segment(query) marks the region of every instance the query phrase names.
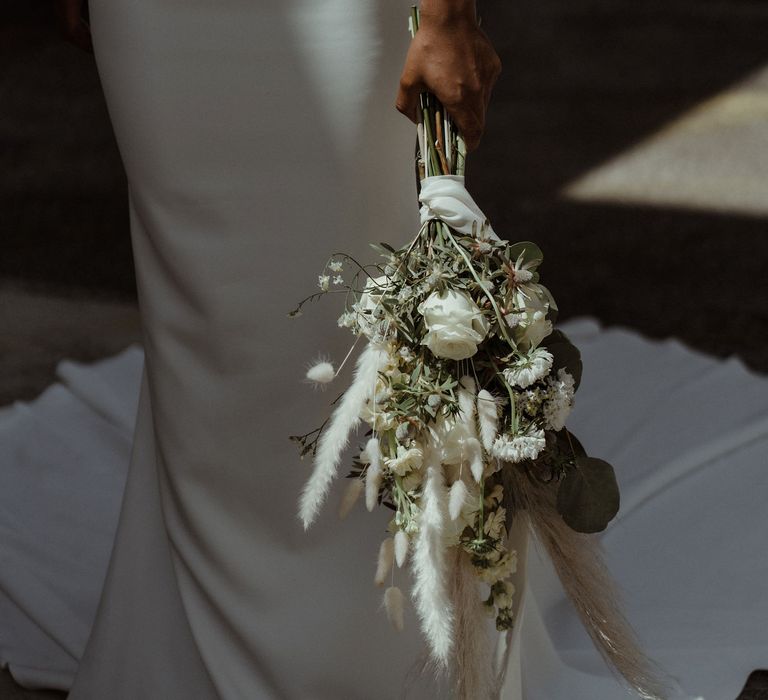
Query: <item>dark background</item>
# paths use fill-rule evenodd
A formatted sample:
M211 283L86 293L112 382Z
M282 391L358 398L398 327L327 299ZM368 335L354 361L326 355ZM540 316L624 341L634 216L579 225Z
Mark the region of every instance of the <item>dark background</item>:
M468 165L469 187L501 236L536 241L544 251L543 281L552 289L563 318L592 314L605 324L623 324L654 338L678 337L692 347L720 356L737 355L756 371L768 372L768 289L765 266L768 238L767 217L663 206L590 203L565 199L560 191L579 176L660 130L664 125L768 63L768 4L762 0L479 0L483 23L505 65L493 98L483 143ZM61 40L52 4L39 2L1 2L0 55L0 404L31 398L52 381L56 362L64 356L89 361L116 352L140 337L126 205L126 185L92 58ZM17 689L4 677L0 683L0 698L48 697ZM768 123L755 140L756 157L768 159ZM756 679L749 698L768 697L768 684Z

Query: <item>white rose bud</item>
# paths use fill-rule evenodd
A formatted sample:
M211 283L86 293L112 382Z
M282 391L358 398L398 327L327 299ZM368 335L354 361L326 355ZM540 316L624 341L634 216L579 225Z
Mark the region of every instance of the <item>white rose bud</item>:
M428 331L421 342L437 357L460 360L473 356L477 351L477 346L485 337L488 331L489 324L479 308L468 295L450 289L440 294L434 292L419 306L418 310L423 316Z

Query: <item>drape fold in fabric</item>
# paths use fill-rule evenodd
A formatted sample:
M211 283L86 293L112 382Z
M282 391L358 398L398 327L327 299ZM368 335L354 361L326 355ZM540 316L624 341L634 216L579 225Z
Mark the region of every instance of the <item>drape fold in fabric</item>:
M500 240L487 219L466 188L464 176L454 175L438 175L422 179L419 200L422 204L420 215L422 225L432 219L441 219L453 229L458 232L496 241Z

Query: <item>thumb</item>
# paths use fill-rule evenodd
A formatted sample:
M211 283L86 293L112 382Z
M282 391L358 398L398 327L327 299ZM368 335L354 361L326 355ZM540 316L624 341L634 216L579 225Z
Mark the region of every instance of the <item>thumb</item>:
M419 95L423 88L419 83L412 81L405 77L401 78L399 89L395 103L396 109L416 124L418 120L418 113Z

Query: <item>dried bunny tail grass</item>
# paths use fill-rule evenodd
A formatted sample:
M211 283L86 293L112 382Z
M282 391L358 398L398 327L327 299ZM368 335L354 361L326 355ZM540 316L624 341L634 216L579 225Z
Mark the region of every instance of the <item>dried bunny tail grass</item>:
M463 479L459 478L450 487L448 510L450 519L454 521L459 517L468 497L468 491Z
M349 481L340 502L338 512L338 517L343 520L347 517L359 499L364 487L363 481L359 478L354 478Z
M474 379L468 375L463 375L459 381L458 398L459 407L461 411L463 420L471 430L471 434L476 434L475 421L475 405L476 385Z
M493 668L493 656L486 624L487 616L480 595L478 580L468 556L460 547L455 547L452 556L452 578L451 597L454 609L455 629L455 647L452 670L452 678L457 700L490 700L496 696L497 684Z
M366 472L365 481L365 497L366 507L369 512L373 511L377 504L383 474L382 470L380 445L378 438L372 437L368 441L364 450L369 462Z
M470 463L470 470L476 482L480 483L483 477L485 466L483 459L483 453L481 444L477 438L471 437L466 440L467 449L469 453L468 456Z
M481 441L486 451L490 451L498 431L498 410L496 401L492 394L484 389L477 394L477 410Z
M388 619L394 628L399 632L403 631L404 625L404 597L401 589L396 586L391 586L386 589L384 595L384 604Z
M387 576L391 570L394 562L394 541L392 537L384 539L380 545L377 563L377 567L374 579L374 583L378 586L383 586Z
M302 491L299 508L299 516L306 530L317 517L320 508L327 496L343 452L347 446L351 430L359 424L361 411L374 389L379 370L386 357L386 351L370 343L363 351L358 359L353 382L345 393L334 412L326 429L319 438L313 473Z
M394 538L394 543L395 559L398 567L402 567L406 562L410 543L408 535L403 531L399 529Z
M565 591L572 602L595 645L608 664L645 700L666 700L670 691L665 674L641 649L634 631L622 612L619 592L604 562L599 541L596 537L575 532L564 521L556 509L556 490L553 484L539 483L530 478L516 465L504 464L504 492L514 498L513 510L526 510L531 528L550 556Z
M443 542L446 517L446 490L442 468L433 450L429 450L426 463L426 473L422 498L423 508L419 521L419 531L414 544L411 561L414 578L413 595L416 609L434 661L440 666L447 667L453 644L453 615L448 587L448 564Z

